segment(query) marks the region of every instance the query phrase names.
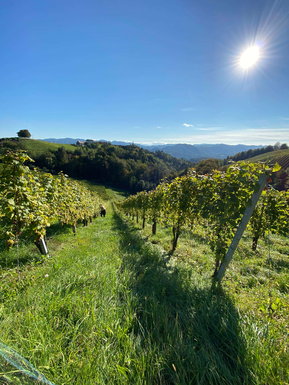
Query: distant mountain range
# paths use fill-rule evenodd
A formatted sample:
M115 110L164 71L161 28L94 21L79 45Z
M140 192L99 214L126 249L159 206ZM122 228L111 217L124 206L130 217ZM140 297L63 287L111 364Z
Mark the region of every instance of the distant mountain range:
M158 151L162 151L171 155L177 158L182 158L188 160L194 161L198 161L203 159L212 158L223 159L229 156L235 155L240 152L258 148L263 147L262 145L248 145L240 144L236 145L218 144L192 144L194 145L186 144L160 144L146 145L134 143L135 145L153 152ZM47 139L43 139L43 141L62 144L76 144L77 141L84 142L86 139L76 138L78 139L70 138L63 138L59 139L53 138L49 138ZM114 141L110 141L111 144L124 146L133 144L132 142ZM106 142L106 140L101 140L102 142Z

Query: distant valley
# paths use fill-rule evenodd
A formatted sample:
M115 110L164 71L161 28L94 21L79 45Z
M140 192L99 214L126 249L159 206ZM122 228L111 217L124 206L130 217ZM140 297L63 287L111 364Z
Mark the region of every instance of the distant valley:
M162 151L177 158L181 158L192 161L198 161L204 159L211 158L224 159L228 156L234 155L240 152L263 147L262 145L248 145L240 144L236 145L218 144L158 144L146 145L135 143L134 144L147 150L155 152L158 151ZM76 138L78 139L70 138L63 138L59 139L53 138L49 138L45 139L41 139L44 141L61 144L75 144L78 142L83 142L87 139ZM131 142L117 141L113 141L99 140L105 142L109 142L114 145L119 145L124 146L132 144Z

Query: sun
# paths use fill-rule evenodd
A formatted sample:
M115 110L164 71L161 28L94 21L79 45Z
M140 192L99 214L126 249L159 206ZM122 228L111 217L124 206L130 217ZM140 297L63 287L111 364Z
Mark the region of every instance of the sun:
M261 56L260 48L256 45L253 45L244 50L243 52L239 58L239 65L243 70L247 70L251 68L252 67L254 67L259 60Z

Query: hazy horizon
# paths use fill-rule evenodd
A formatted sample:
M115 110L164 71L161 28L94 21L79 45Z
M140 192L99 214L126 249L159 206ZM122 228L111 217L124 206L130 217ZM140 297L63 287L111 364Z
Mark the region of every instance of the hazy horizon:
M289 145L289 142L279 140L268 143L246 143L238 142L234 143L218 142L164 142L143 141L124 139L123 138L119 139L111 138L113 139L101 138L92 138L76 136L75 137L69 136L49 136L37 137L37 138L32 135L30 139L41 140L51 139L62 140L68 139L81 140L107 141L110 142L122 142L139 144L144 145L170 145L177 144L200 145L224 145L235 146L239 145L254 146L261 146L274 145L278 143L282 144L285 143ZM11 136L4 136L3 138L17 137L17 135L13 135Z

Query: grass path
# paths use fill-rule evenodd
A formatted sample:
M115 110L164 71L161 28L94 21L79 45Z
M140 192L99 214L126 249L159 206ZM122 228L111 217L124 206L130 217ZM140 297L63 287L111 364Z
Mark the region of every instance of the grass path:
M40 264L35 262L32 249L19 250L15 255L15 262L21 260L21 253L30 256L33 263L18 265L7 264L2 270L3 286L3 300L0 310L0 340L17 350L57 385L102 385L106 384L155 385L209 385L282 384L282 374L261 371L248 354L250 336L245 336L239 313L230 298L224 293L212 293L209 287L211 282L203 280L191 270L167 267L161 250L143 240L139 232L128 224L109 207L107 218L98 218L88 228L80 228L76 236L66 232L60 233L50 241L51 258ZM35 381L11 375L0 376L0 384L35 384ZM1 372L12 370L3 361Z
M122 262L119 254L117 233L112 230L112 215L103 220L99 217L95 223L87 228L80 228L76 237L66 234L58 236L51 248L52 258L42 265L29 269L23 269L16 278L17 295L11 294L11 300L6 301L1 316L1 340L19 351L40 369L44 367L46 375L57 384L99 384L112 383L116 374L120 371L125 352L117 346L123 343L122 339L129 339L125 333L126 313L119 299L122 283L119 271ZM29 283L21 289L20 281Z

